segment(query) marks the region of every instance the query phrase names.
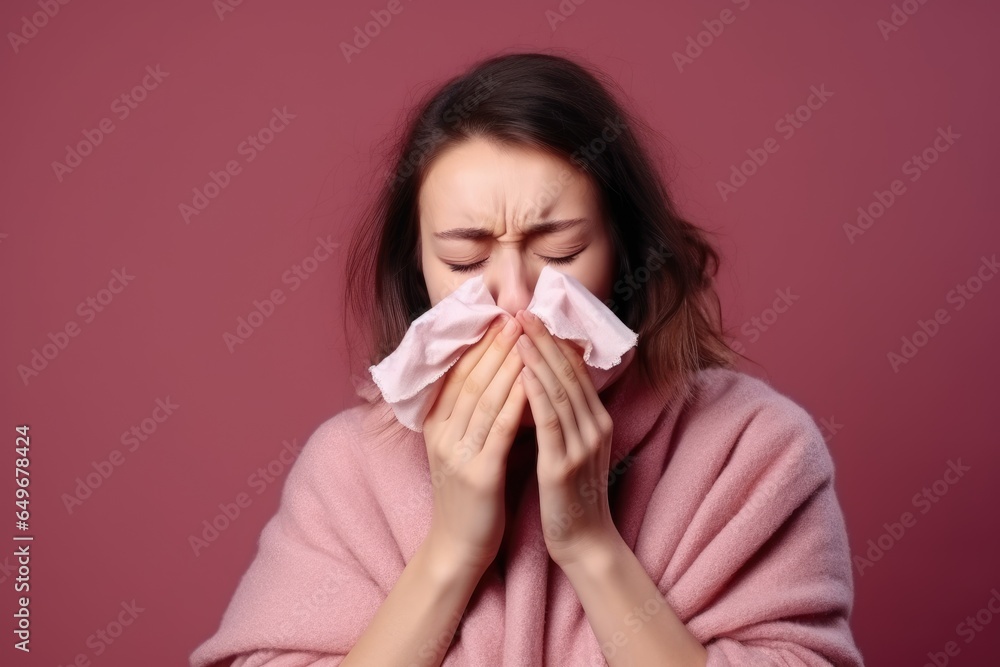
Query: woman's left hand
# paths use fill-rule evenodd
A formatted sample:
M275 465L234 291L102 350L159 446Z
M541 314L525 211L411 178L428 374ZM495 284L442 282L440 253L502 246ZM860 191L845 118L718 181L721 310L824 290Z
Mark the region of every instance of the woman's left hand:
M535 425L538 445L537 470L542 528L547 549L554 562L563 567L580 560L593 550L611 545L621 538L612 520L607 492L613 424L597 393L581 355L571 344L550 334L542 322L526 311L521 311L516 315L524 330L518 342L518 350L525 366L522 370L524 386Z

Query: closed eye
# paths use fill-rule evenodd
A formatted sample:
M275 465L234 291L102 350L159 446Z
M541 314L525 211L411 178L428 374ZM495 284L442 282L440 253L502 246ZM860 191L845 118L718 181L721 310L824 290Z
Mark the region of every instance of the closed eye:
M487 258L476 263L464 265L460 264L447 264L452 271L462 273L474 271L486 264ZM571 255L562 257L550 257L537 255L549 264L567 264L573 261L579 255L583 252L583 249Z

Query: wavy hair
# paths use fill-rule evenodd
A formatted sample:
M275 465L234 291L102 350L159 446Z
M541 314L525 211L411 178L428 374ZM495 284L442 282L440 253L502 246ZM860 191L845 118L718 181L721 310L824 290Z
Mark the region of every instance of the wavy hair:
M685 400L692 395L694 370L715 366L734 367L737 355L725 341L720 303L714 285L720 257L704 231L681 216L640 136L656 134L610 93L619 87L603 73L562 55L532 52L498 55L485 59L426 94L409 112L401 131L393 140L382 163L390 165L353 236L345 274L345 302L368 342L367 364L377 364L396 348L413 320L431 306L419 261L418 192L431 163L448 146L473 138L484 138L502 145L521 145L561 156L593 180L613 240L617 272L611 298L604 302L640 337L634 364L661 398L678 397Z

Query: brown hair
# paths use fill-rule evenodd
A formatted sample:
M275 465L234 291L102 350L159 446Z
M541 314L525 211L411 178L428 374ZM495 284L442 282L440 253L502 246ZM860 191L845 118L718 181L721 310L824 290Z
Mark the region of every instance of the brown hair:
M598 191L614 243L618 278L607 304L629 328L639 333L637 356L633 362L660 397L674 396L685 400L691 395L694 370L715 366L733 367L736 355L723 338L721 306L713 285L720 258L703 231L680 216L637 132L656 134L607 92L619 87L606 76L563 56L544 53L514 53L487 58L429 93L409 112L404 131L394 140L385 161L393 166L367 211L353 238L346 268L346 301L370 344L367 363L375 365L396 348L413 320L431 306L419 261L418 193L430 163L449 145L476 137L548 151L569 161L591 178Z

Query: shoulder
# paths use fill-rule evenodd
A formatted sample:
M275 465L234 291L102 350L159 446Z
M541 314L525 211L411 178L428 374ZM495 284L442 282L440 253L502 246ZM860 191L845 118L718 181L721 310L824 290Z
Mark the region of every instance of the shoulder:
M289 473L288 485L317 484L324 484L334 479L340 478L346 481L359 478L357 466L364 464L364 459L359 454L359 447L371 418L371 406L364 404L347 408L327 418L312 430Z
M350 445L357 435L362 430L366 417L367 411L365 405L358 405L343 410L329 417L315 428L309 437L305 448L318 453L321 450L338 449Z
M422 451L415 443L422 443L422 433L411 431L396 419L390 406L383 401L366 401L336 413L315 427L302 448L296 468L320 468L327 474L344 478L343 484L356 486L368 479L380 476L384 467L398 461L398 457L412 451Z
M748 409L768 409L808 418L808 413L799 403L764 380L736 369L720 367L700 369L696 374L698 391L698 401L703 405L715 403L730 405L737 404Z
M810 413L799 403L764 380L735 369L716 367L697 371L696 387L690 406L700 412L724 413L730 416L730 420L739 423L755 423L759 425L769 423L787 429L818 429Z
M730 456L793 459L823 476L832 475L832 461L824 438L812 415L796 400L780 391L764 380L731 368L715 367L698 371L694 393L687 407L689 420L717 433L721 441L731 444Z

